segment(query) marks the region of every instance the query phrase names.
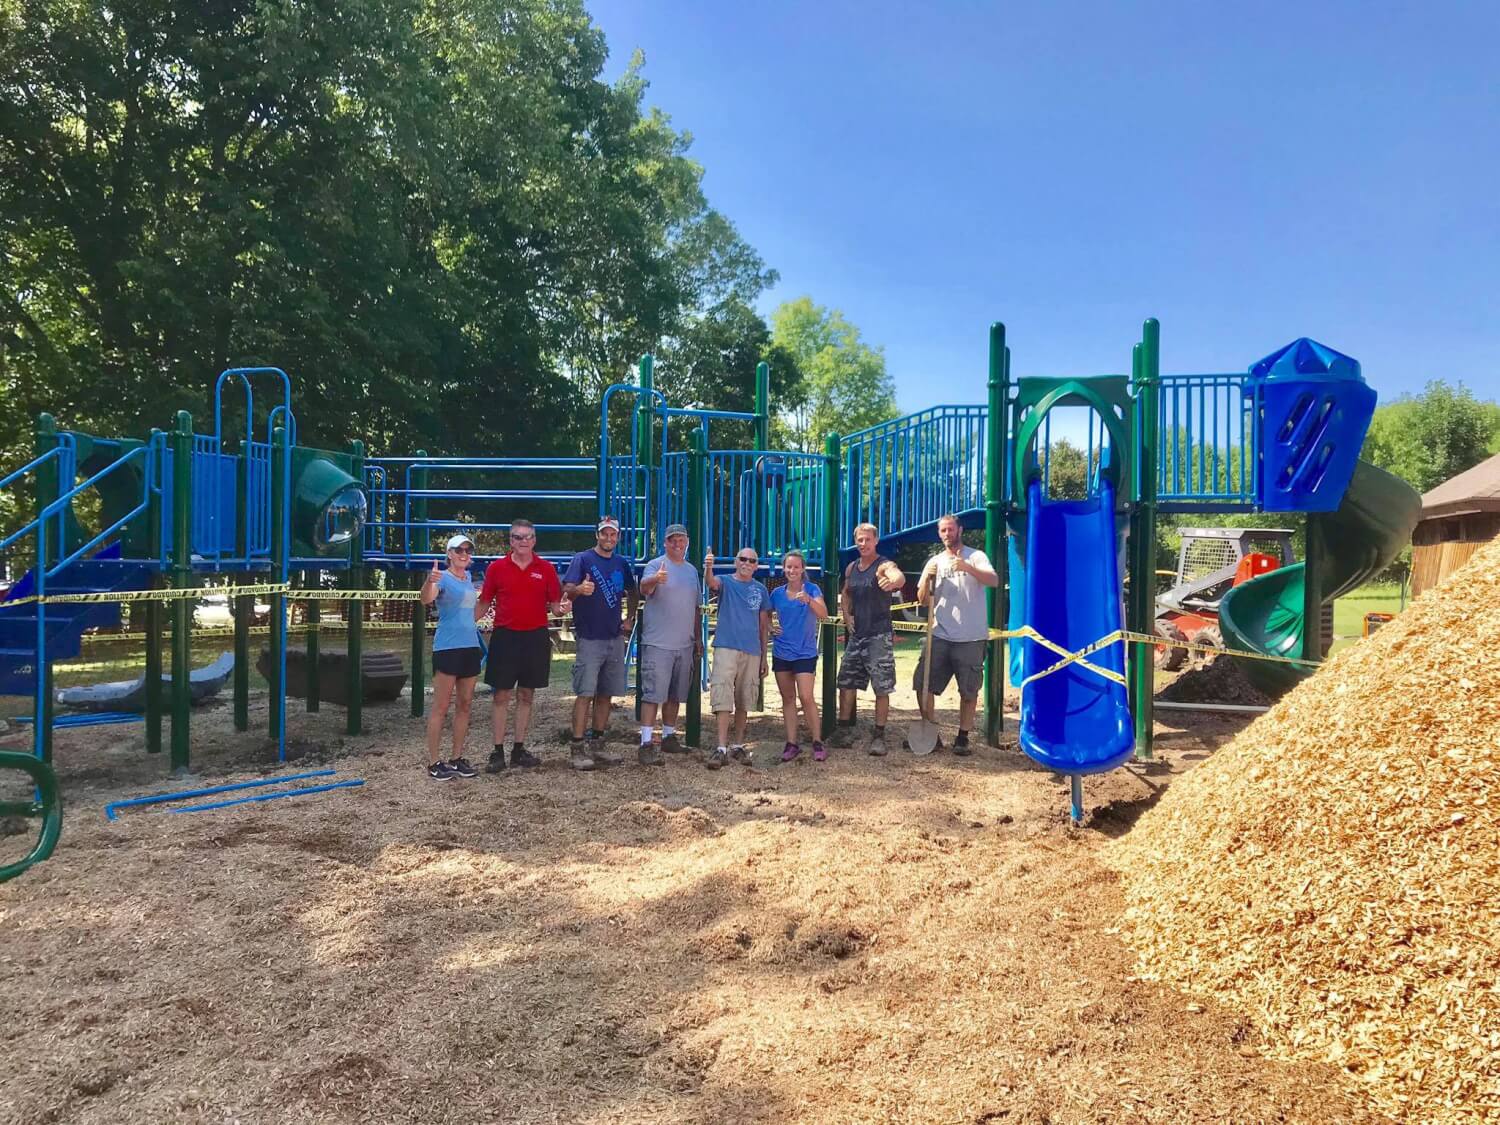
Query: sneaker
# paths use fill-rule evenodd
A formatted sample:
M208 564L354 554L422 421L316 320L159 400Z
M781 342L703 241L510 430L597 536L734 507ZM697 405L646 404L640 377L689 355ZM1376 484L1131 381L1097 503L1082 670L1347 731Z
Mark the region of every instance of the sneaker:
M503 772L506 768L505 755L503 749L496 749L491 752L486 767L486 772L493 773Z
M956 756L968 756L972 755L973 751L968 738L968 732L961 731L953 744L952 751Z
M813 761L820 762L826 761L827 757L827 752L822 741L814 741L812 747L812 751Z
M877 734L872 737L867 749L868 755L879 757L884 756L888 753L883 735Z
M452 770L448 763L440 761L429 765L427 772L429 777L434 780L443 781L453 779L456 775Z
M595 767L595 762L593 758L588 752L587 743L583 740L573 740L570 745L570 764L575 771L592 771Z
M665 766L665 760L657 747L651 743L640 744L638 755L639 764L646 766Z
M723 747L719 747L707 755L704 762L706 768L710 770L718 770L728 763L729 759L727 750Z
M729 756L732 760L745 765L750 765L753 760L753 752L743 744L735 744L729 748Z
M477 772L466 758L461 757L453 759L447 763L451 772L460 778L471 779L477 776Z
M675 733L667 736L661 741L660 748L661 752L668 754L684 754L688 752L687 748L682 744Z
M786 742L781 757L781 762L790 762L797 758L801 753L801 748L799 744L791 742Z
M542 760L528 752L521 746L517 745L512 747L511 760L511 766L519 768L539 768L542 764Z

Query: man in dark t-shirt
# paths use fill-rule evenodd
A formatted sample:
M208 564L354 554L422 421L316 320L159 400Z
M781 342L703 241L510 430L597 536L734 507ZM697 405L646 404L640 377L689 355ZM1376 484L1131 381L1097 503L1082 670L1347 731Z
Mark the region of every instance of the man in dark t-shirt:
M604 744L613 696L625 695L625 648L638 611L638 591L631 564L615 552L620 533L617 520L604 516L596 527L596 546L574 555L562 579L564 593L572 601L576 650L573 678L575 697L572 721L571 763L575 769L584 770L620 763L621 756L607 749ZM622 605L628 606L622 623Z
M867 753L882 757L888 752L884 739L890 699L896 680L893 651L894 635L891 613L891 596L904 586L904 575L893 561L877 554L878 530L868 522L855 528L855 541L859 556L846 568L839 601L849 639L836 677L840 693L839 719L834 735L840 745L848 745L855 725L857 693L868 685L876 693L875 725Z

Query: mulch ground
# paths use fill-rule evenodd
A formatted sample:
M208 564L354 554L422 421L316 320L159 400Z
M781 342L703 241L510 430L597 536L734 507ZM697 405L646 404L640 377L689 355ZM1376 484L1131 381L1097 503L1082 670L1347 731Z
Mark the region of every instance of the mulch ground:
M420 725L402 704L367 710L367 733L344 737L342 710L290 718L305 769L324 761L368 782L360 789L182 817L142 808L105 823L107 800L177 787L141 750L139 726L58 733L57 758L69 802L64 838L55 858L0 889L0 1122L46 1122L891 1122L1380 1122L1360 1084L1335 1065L1267 1059L1261 1030L1237 1009L1148 980L1118 931L1126 902L1105 850L1183 774L1244 725L1221 717L1172 715L1160 728L1159 760L1086 780L1087 827L1066 824L1067 784L1007 747L966 759L836 750L829 761L706 770L688 758L588 775L568 771L561 744L532 740L547 762L541 771L435 784L424 776ZM257 776L269 759L262 734L235 736L223 705L194 713L195 779L207 785ZM762 716L751 728L766 760L780 747L779 716ZM562 727L567 701L549 692L535 726L544 736ZM896 729L912 716L910 694L897 697ZM634 741L619 711L620 749ZM470 746L488 740L482 716Z

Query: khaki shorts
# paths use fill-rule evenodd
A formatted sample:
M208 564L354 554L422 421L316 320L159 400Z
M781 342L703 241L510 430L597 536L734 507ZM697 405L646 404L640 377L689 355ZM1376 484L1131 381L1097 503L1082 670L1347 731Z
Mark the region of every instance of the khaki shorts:
M710 685L711 710L716 713L738 710L748 711L756 707L761 681L761 658L759 654L732 649L715 647L713 658Z

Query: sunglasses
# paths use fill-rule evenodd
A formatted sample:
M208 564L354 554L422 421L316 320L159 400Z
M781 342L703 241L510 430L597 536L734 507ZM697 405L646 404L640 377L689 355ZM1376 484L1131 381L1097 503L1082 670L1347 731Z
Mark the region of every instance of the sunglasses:
M456 554L467 554L471 555L473 552L473 548L468 546L462 546L455 548L451 548L449 552Z
M534 534L526 533L514 533L509 536L511 541L520 542L525 542L534 541L536 537Z
M754 563L758 562L758 558L747 556L738 556L736 560L737 562L746 563Z

